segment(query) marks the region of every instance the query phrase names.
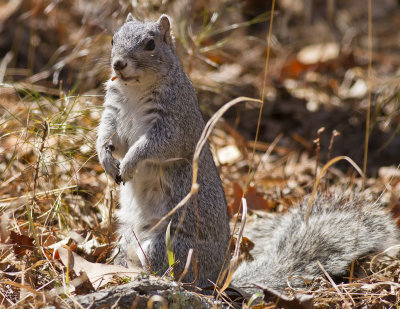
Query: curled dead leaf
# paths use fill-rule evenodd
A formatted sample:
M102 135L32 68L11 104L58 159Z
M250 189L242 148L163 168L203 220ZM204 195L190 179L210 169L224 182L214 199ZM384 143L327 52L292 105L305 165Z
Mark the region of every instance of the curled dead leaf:
M80 274L82 272L86 272L88 278L93 286L96 290L101 287L105 285L113 280L115 275L127 277L133 279L144 270L138 267L133 268L133 267L128 268L118 265L111 265L96 263L92 263L86 260L74 252L60 246L57 251L63 264L66 265L70 265L72 269L76 274ZM73 265L69 262L73 259Z

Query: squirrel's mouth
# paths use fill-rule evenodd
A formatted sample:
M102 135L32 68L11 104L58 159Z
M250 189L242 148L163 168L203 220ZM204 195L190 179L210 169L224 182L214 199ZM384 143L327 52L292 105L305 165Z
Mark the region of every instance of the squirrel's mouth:
M123 81L127 81L136 80L138 83L139 81L139 77L137 76L125 76L121 73L118 74Z

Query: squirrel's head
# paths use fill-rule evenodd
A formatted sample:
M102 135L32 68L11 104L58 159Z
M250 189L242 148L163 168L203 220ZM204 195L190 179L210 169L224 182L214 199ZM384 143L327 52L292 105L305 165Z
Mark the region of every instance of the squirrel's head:
M140 84L144 85L156 82L163 76L167 75L176 64L177 60L173 38L171 34L171 30L170 21L167 15L162 15L157 22L142 22L137 20L129 13L125 23L114 35L112 41L111 63L112 71L124 85Z

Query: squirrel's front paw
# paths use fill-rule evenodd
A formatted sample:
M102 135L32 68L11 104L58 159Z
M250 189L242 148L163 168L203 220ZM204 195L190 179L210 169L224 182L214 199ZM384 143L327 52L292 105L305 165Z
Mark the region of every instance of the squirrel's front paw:
M128 161L122 160L120 167L120 177L123 183L124 183L132 179L136 171L136 164L133 163Z
M120 172L120 167L119 169L120 164L118 160L115 159L115 158L108 154L105 155L105 156L100 159L101 164L103 167L106 173L110 176L119 184L118 179Z

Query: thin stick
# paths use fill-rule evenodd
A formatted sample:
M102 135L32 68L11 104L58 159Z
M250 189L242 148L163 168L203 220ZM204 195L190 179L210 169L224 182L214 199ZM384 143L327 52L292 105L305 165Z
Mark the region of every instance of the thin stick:
M332 153L334 141L335 137L340 135L340 132L336 130L333 130L332 133L329 146L328 151L328 157L327 161L330 161Z
M142 248L142 247L134 231L133 230L132 228L132 232L137 242L139 247L143 254L145 258L147 263L150 270L153 274L155 273L151 266L151 265L143 249Z
M371 105L372 71L372 0L368 0L368 95L367 102L368 100L366 120L365 138L364 151L363 172L364 176L363 177L363 187L365 187L366 175L367 164L368 152L369 139L370 131L370 123Z
M321 134L325 131L325 127L321 127L317 132L317 139L314 140L314 142L316 145L316 150L315 169L314 173L315 179L317 176L319 162L320 144L320 140Z
M328 149L328 154L327 161L330 161L331 159L333 148L335 137L340 135L340 132L334 129L332 132L330 141ZM325 190L327 190L328 184L328 179L326 179L325 182Z
M270 51L272 33L275 2L274 0L272 2L269 28L267 38L267 43L264 74L262 93L261 96L261 104L259 112L255 138L252 152L252 156L250 160L251 163L254 161L256 145L258 139L261 122L262 113L265 100L266 85L269 65ZM248 173L246 181L243 192L242 198L247 191L248 186L250 182L250 174L253 169L251 164L249 165Z

